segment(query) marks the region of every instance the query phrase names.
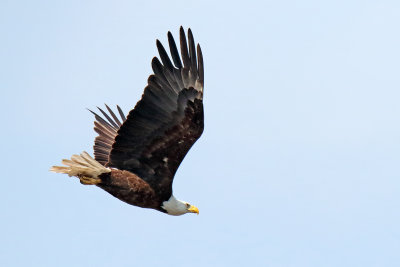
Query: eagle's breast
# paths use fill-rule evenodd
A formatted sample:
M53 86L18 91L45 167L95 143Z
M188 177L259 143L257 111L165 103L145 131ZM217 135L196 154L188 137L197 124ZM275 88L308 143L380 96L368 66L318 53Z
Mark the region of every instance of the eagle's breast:
M102 183L97 185L115 197L129 204L134 205L141 207L146 208L160 209L161 202L152 187L145 181L135 174L124 170L112 169L110 173L106 173L101 175Z

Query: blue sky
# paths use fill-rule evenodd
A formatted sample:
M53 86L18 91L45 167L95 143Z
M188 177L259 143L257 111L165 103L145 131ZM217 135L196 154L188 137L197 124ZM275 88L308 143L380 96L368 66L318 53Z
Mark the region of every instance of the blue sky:
M314 266L398 266L400 259L400 104L400 35L399 1L75 1L2 1L0 5L0 79L2 124L1 139L2 184L0 188L1 266ZM175 178L174 195L199 207L201 214L175 217L127 205L95 187L82 186L76 179L48 172L50 166L71 155L85 150L91 153L94 136L93 118L85 108L119 104L126 113L132 108L140 97L151 69L150 60L156 53L155 38L165 43L168 29L176 36L180 25L192 28L195 39L202 46L205 64L205 132L185 159Z

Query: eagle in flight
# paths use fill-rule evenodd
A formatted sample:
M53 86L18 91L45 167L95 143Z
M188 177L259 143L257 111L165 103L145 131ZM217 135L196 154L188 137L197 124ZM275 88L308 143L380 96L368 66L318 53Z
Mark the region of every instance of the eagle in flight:
M172 215L181 215L187 213L199 213L198 208L184 201L176 199L173 194L172 185L174 176L179 166L187 153L201 135L204 127L203 100L204 72L202 52L198 43L196 48L192 33L189 28L187 40L184 28L180 27L180 56L172 34L168 31L168 41L172 62L160 40L156 42L161 61L155 56L151 63L154 74L150 75L141 99L126 117L119 106L117 106L119 117L106 105L107 112L99 108L101 116L92 111L95 117L94 128L98 135L95 139L94 148L94 160L88 153L83 152L79 155L73 155L70 160L66 159L62 160L63 166L53 166L50 170L54 172L67 174L79 178L81 183L85 185L96 185L122 201L135 206L154 209Z

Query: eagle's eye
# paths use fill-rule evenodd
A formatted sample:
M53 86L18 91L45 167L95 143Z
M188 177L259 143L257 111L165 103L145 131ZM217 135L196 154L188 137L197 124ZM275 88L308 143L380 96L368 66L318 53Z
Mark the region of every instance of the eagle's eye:
M188 203L186 203L186 207L189 208L190 206L190 204Z

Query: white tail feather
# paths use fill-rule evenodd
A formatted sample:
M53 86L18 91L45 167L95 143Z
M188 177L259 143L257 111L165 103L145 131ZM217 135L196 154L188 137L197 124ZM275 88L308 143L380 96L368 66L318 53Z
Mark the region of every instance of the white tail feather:
M85 176L93 178L98 178L98 176L102 174L111 172L111 170L105 167L91 157L88 153L84 151L79 155L72 155L71 160L63 159L61 163L67 166L55 166L51 167L50 171L58 173L64 173L70 176Z

